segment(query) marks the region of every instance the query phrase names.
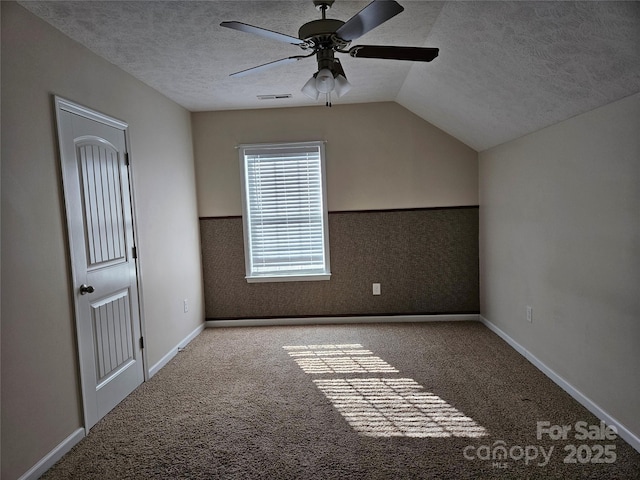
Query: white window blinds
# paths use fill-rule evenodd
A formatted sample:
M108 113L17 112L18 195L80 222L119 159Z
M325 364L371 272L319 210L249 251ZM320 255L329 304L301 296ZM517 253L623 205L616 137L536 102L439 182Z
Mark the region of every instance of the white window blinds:
M330 274L324 176L324 146L322 142L268 145L246 145L240 147L240 158L242 166L245 250L245 259L248 281L272 281L328 279Z

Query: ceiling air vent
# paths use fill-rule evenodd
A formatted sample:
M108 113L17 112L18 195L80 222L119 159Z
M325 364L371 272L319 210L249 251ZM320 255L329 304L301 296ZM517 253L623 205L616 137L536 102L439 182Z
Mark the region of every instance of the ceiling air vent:
M259 95L256 97L260 100L275 100L291 98L293 94L272 94L270 95Z

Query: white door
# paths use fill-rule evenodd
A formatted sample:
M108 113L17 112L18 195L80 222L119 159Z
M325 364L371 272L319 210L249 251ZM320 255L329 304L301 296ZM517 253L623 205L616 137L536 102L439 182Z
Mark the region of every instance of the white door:
M86 431L144 381L137 273L126 135L127 124L56 97L56 108L71 259L76 316L76 326L84 409Z

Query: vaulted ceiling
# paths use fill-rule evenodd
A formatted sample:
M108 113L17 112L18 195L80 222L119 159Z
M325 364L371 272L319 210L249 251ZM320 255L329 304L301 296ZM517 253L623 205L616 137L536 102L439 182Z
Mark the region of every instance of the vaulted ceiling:
M334 104L394 101L479 151L518 137L640 91L640 2L495 1L445 2L398 0L406 10L351 44L361 44L439 47L440 55L431 63L340 57L353 90L339 99L333 99ZM318 67L312 58L238 78L229 74L274 60L301 54L300 47L221 27L219 22L235 20L297 37L299 26L320 17L311 0L267 1L23 1L19 3L73 39L190 110L197 111L325 105L303 96L300 89ZM369 3L360 1L337 0L326 16L346 21ZM289 99L259 100L258 95L293 94Z

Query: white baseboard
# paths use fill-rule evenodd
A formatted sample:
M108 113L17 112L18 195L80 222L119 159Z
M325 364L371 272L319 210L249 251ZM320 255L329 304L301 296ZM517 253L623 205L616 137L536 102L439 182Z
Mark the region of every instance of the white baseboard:
M618 435L628 443L636 450L640 453L640 438L609 414L576 388L541 361L535 356L506 333L494 324L482 316L478 316L481 322L504 340L565 391L597 417L608 425L616 428Z
M18 480L35 480L39 478L48 470L74 446L85 437L86 433L84 428L79 428L70 435L44 457L23 475ZM178 352L181 349L193 340L205 328L205 324L203 323L193 331L159 361L149 369L149 379L171 360Z
M57 462L63 456L68 452L81 440L85 437L85 428L78 428L46 455L30 469L17 480L35 480L39 478Z
M271 326L294 325L340 324L351 323L388 323L450 321L478 321L480 315L476 314L444 314L442 315L424 315L370 316L336 317L310 317L292 318L256 319L218 320L210 320L205 322L206 328L225 327Z
M172 359L176 356L180 349L182 349L204 330L205 324L203 323L194 330L181 341L174 347L155 364L150 367L148 374L149 379L152 377L161 369Z

